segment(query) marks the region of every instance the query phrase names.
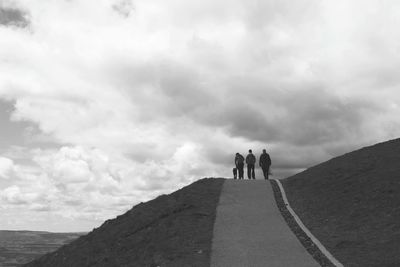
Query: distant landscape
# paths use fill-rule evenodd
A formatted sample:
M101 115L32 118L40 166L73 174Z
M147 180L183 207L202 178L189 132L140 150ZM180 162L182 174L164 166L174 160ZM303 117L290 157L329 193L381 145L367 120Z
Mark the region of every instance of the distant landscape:
M20 266L25 263L29 262L38 257L49 252L51 252L57 249L63 245L69 243L85 233L55 233L45 232L23 231L0 231L0 267L11 267Z

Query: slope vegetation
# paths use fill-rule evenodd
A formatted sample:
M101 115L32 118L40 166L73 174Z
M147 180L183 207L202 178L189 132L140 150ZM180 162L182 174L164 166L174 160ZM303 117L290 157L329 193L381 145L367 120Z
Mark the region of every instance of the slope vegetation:
M120 267L127 266L155 266L185 266L208 267L210 263L210 257L212 237L216 208L224 179L202 179L188 186L169 195L164 195L146 203L142 203L134 207L129 211L115 219L106 221L102 226L86 235L52 253L46 255L26 265L28 267L51 267L116 266Z
M397 139L358 150L330 160L284 180L283 184L291 204L293 208L305 224L338 259L346 266L400 266L400 139Z

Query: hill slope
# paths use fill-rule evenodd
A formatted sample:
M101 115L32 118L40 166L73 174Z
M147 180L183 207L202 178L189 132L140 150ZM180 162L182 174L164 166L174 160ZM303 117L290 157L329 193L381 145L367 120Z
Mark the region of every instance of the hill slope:
M358 150L330 160L284 180L283 183L290 202L293 208L307 226L345 266L400 266L400 139L397 139Z
M53 267L114 266L118 267L129 266L191 266L202 267L209 266L213 227L216 209L224 179L202 179L188 186L169 195L163 195L151 201L137 205L129 211L115 219L106 221L102 226L86 235L52 253L46 255L26 265L30 267Z

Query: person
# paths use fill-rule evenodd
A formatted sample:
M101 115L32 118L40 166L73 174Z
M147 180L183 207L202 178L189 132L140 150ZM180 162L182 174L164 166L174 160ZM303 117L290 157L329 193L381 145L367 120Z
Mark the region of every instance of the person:
M236 153L235 160L236 170L237 168L239 179L243 179L244 173L244 169L243 171L244 165L244 158L240 153Z
M252 152L251 148L249 151L249 154L246 156L247 172L248 179L255 179L255 174L254 170L256 161L256 158Z
M233 168L233 173L234 179L237 179L237 168Z
M270 168L271 164L271 160L270 156L266 151L266 149L263 149L263 152L260 157L259 161L259 165L262 169L264 176L265 180L268 180L269 178Z

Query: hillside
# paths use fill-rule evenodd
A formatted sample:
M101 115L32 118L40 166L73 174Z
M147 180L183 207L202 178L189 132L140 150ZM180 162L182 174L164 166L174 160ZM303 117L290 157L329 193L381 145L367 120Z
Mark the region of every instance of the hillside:
M292 207L301 218L305 224L340 261L346 266L380 266L400 266L400 138L361 149L330 160L284 180L283 184Z
M169 195L163 195L151 201L137 205L124 214L112 220L106 221L103 225L84 236L52 253L46 255L24 266L31 267L51 267L116 266L120 267L127 266L161 266L191 266L202 267L209 266L213 227L216 208L224 179L202 179Z

